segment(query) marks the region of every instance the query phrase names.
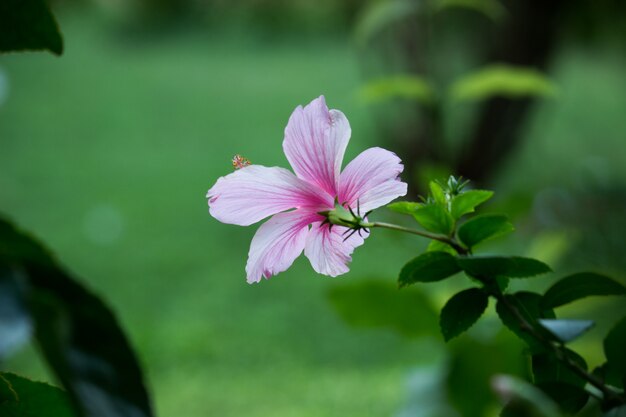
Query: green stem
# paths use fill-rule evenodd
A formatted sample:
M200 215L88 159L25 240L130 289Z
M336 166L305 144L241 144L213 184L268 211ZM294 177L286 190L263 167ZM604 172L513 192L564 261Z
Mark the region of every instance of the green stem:
M449 245L456 250L459 254L464 255L469 254L468 250L464 248L461 244L457 242L452 238L444 235L436 234L420 230L408 228L390 223L378 222L367 223L366 227L376 227L389 229L417 235L442 242Z

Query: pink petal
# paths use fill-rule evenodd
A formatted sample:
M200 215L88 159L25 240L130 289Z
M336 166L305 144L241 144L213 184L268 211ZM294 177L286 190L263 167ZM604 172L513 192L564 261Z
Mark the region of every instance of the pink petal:
M329 110L326 105L324 97L320 96L304 108L300 106L292 113L286 128L283 149L288 160L297 176L302 179L318 186L333 196L337 195L337 187L342 161L351 133L349 122L343 113L337 110Z
M334 225L331 230L328 224L322 225L321 222L314 222L306 240L305 255L310 261L313 268L316 272L334 277L345 273L349 271L347 264L351 261L351 255L356 247L361 246L364 242L364 238L355 233L351 237L344 241L344 238L348 235L343 235L347 228ZM367 236L363 231L363 237Z
M301 253L305 245L308 232L308 225L317 215L310 212L299 210L276 214L260 227L253 238L246 267L247 279L248 283L255 283L260 281L262 277L267 278L286 270Z
M287 169L276 167L266 167L259 165L250 165L218 179L216 183L207 193L209 208L211 215L221 222L245 226L255 223L269 216L292 208L309 207L313 209L331 207L334 199L322 191L299 179Z
M408 185L399 179L399 175L404 170L400 159L393 153L382 148L374 147L364 151L348 164L341 174L339 184L339 202L348 204L354 208L358 199L362 212L375 209L388 203L397 197L406 195Z

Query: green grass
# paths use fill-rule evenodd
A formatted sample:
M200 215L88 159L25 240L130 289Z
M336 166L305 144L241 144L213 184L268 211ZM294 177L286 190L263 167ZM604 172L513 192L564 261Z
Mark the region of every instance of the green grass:
M293 108L325 92L329 106L345 111L354 129L347 158L351 158L374 142L366 108L356 105L352 97L359 83L357 63L348 43L337 39L292 41L276 46L246 38L189 34L149 41L118 38L107 33L97 22L82 16L62 15L60 21L66 40L66 53L59 59L43 53L4 56L0 64L10 83L10 96L0 110L0 198L2 209L23 227L36 232L83 281L109 301L125 326L144 364L161 416L378 416L392 414L402 403L407 367L424 359L413 357L412 344L386 331L354 331L341 322L326 300L326 290L341 280L356 280L366 276L393 279L398 264L412 253L383 230L355 254L353 272L337 280L317 276L303 258L288 271L258 285L246 285L244 270L249 243L256 229L220 224L209 216L204 195L218 177L231 172L230 159L239 152L258 164L288 166L281 147L284 126ZM27 351L7 364L21 373L49 378Z

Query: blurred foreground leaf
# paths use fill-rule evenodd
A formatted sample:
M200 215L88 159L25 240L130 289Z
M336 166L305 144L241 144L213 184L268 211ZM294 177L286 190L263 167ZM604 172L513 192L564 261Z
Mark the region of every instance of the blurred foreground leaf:
M504 408L500 415L502 417L560 417L561 414L557 405L553 400L538 388L518 378L512 377L508 375L498 375L492 379L492 385L494 390L505 404Z
M421 291L413 288L399 291L396 286L383 281L370 280L361 282L333 286L328 293L328 297L333 307L344 320L349 324L356 327L378 327L391 329L405 336L413 337L437 333L437 315L429 300Z
M577 338L589 330L595 323L590 320L553 319L540 319L539 321L541 325L550 331L560 342L567 343Z
M0 416L5 417L74 417L76 415L72 409L69 399L66 393L60 389L47 384L39 382L35 382L11 373L0 372Z
M408 262L401 270L399 280L399 286L402 287L419 282L435 282L444 279L457 273L461 270L457 264L454 256L447 252L438 251L427 252L420 255Z
M532 355L531 362L534 383L542 383L561 382L583 388L587 382L571 370L560 360L557 358L553 352L545 352ZM587 364L583 357L569 349L564 349L565 355L573 362L577 364L583 369L587 370Z
M46 49L58 55L63 53L63 41L54 17L43 0L1 0L0 5L0 51L42 50Z
M549 308L553 308L558 307L588 296L603 295L626 295L626 288L620 283L600 274L585 272L587 273L579 273L563 278L548 289L543 298L543 305Z
M66 389L80 416L99 417L147 417L152 415L151 407L138 362L125 336L111 310L96 296L89 292L66 273L44 247L33 238L18 230L9 222L0 218L0 270L4 272L0 279L13 281L18 290L11 295L28 308L22 311L33 324L38 344L50 367ZM0 316L0 323L7 323L7 315Z
M471 248L484 241L504 235L513 231L514 227L509 221L507 217L502 215L493 215L483 215L474 217L461 225L458 231L458 236L462 243Z
M502 65L492 65L465 76L458 80L451 86L450 93L451 99L458 102L474 100L483 100L495 97L517 98L530 97L551 97L556 95L556 86L543 74L535 69Z
M626 386L626 317L624 317L614 326L604 340L604 351L609 369L617 374L621 379L623 386Z
M435 94L433 88L425 78L415 75L395 75L370 81L360 88L359 93L359 99L368 104L382 102L394 99L398 99L413 100L427 105L433 101Z
M488 303L488 296L483 290L476 288L470 288L456 294L450 298L441 311L440 322L440 328L445 340L448 341L470 328L482 315L487 307Z
M510 257L500 256L474 256L472 257L461 257L456 260L458 264L468 275L476 277L493 277L524 278L531 277L550 272L551 268L542 262L535 259L515 256Z

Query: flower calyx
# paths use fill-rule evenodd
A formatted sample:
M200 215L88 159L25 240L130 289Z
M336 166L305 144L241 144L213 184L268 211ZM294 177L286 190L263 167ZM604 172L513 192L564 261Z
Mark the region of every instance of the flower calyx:
M325 218L322 224L329 224L331 229L335 225L342 226L348 228L344 233L344 235L348 235L343 239L346 240L351 237L354 233L358 233L361 237L361 231L369 232L369 228L374 225L366 220L371 211L370 211L361 216L359 202L357 199L357 207L356 212L346 203L340 204L336 198L334 209L317 213L321 215L325 217Z

